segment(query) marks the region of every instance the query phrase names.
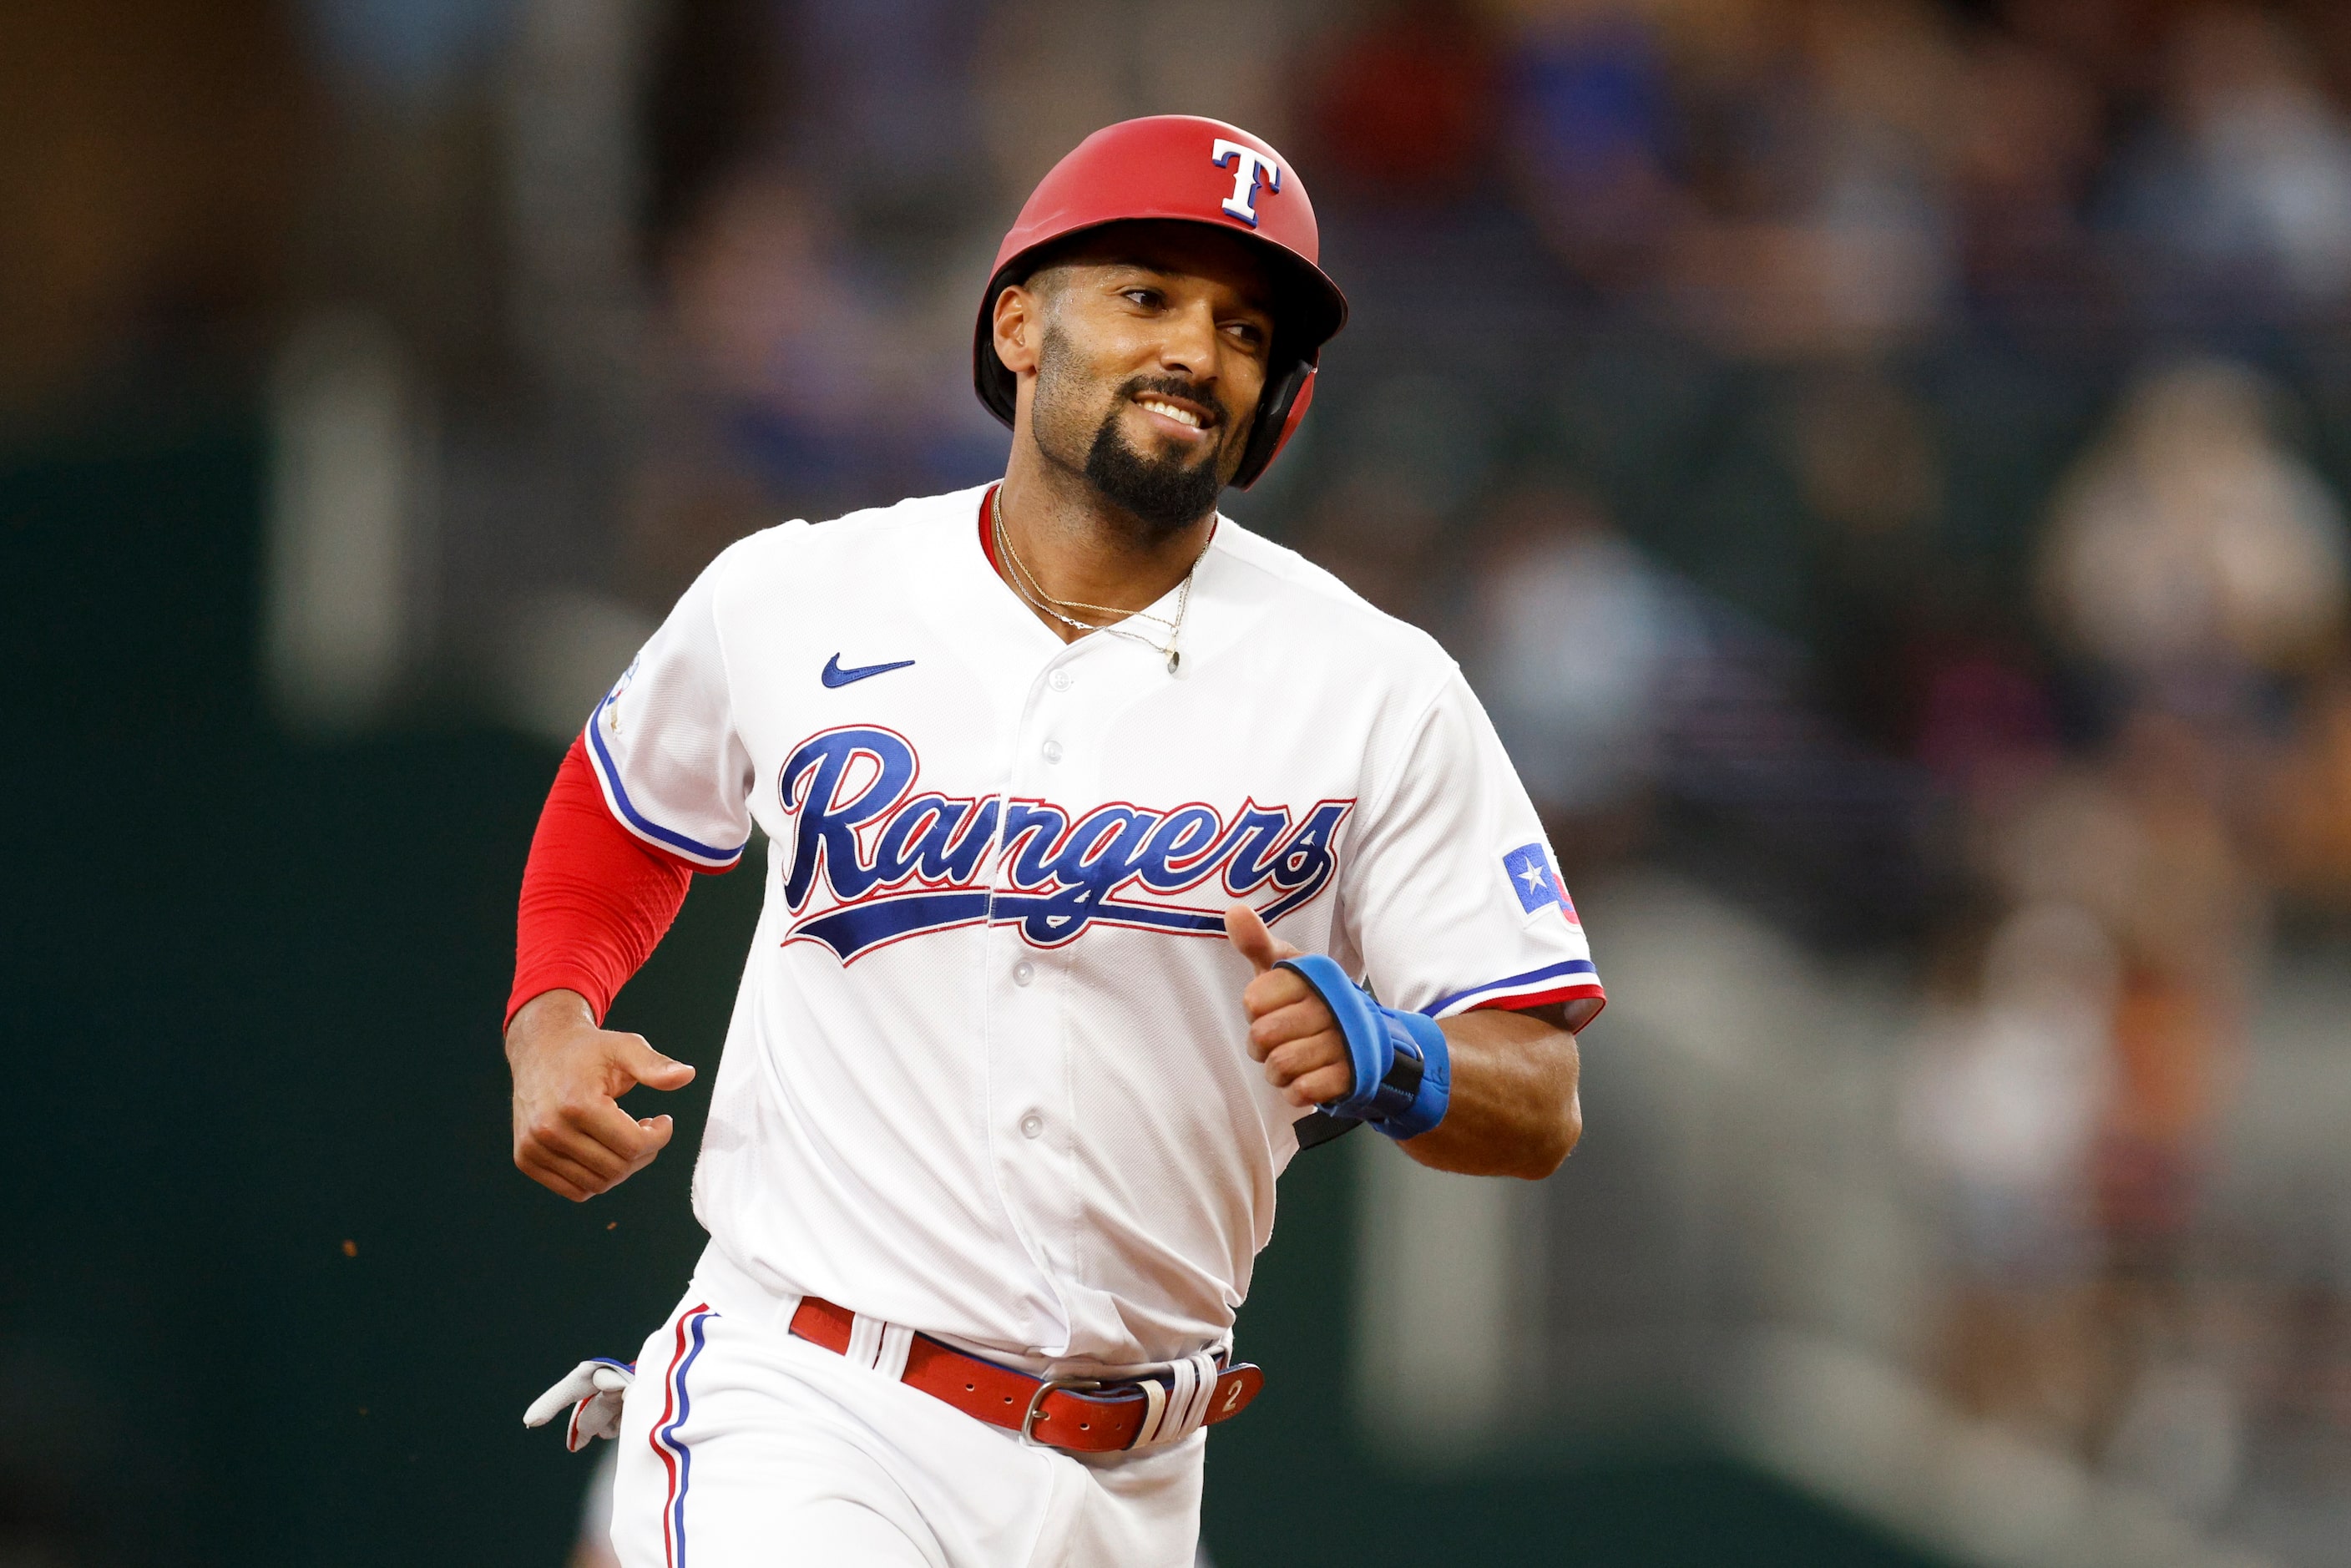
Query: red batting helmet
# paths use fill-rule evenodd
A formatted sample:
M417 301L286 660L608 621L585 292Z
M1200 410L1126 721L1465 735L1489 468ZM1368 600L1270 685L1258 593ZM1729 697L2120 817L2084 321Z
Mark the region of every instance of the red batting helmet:
M1318 266L1319 236L1313 212L1301 181L1271 145L1237 127L1200 117L1167 115L1125 120L1094 132L1061 161L1036 187L1003 241L979 311L974 355L976 386L982 403L1008 426L1014 420L1016 378L994 351L992 318L1001 290L1029 276L1042 248L1075 234L1123 221L1184 220L1231 231L1255 240L1271 263L1280 287L1273 350L1255 421L1234 483L1247 488L1261 476L1299 423L1310 402L1320 348L1345 323L1344 296Z

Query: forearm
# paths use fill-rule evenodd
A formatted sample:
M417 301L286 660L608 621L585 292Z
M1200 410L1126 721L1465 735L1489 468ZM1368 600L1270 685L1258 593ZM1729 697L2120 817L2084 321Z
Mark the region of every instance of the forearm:
M601 798L580 742L575 741L555 780L534 836L518 904L517 968L506 1015L511 1024L526 1003L557 988L578 994L593 1019L601 1019L618 991L648 958L671 925L686 895L693 868L631 837L612 818Z
M1568 1025L1583 1023L1593 1009L1580 1004L1572 1017L1561 1004L1523 1011L1491 1009L1463 1014L1442 1022L1451 1065L1451 1089L1444 1118L1437 1127L1400 1145L1413 1158L1431 1167L1465 1174L1541 1178L1555 1170L1575 1145L1582 1130L1577 1040Z
M560 1195L580 1202L607 1189L653 1158L671 1135L670 1117L633 1118L616 1102L633 1083L674 1090L691 1079L693 1069L662 1056L639 1037L599 1028L614 995L652 953L683 903L691 872L632 839L607 811L578 742L556 778L534 838L518 904L516 977L508 998L505 1046L514 1084L514 1157L519 1169Z
M506 1047L510 1062L519 1051L527 1051L535 1038L545 1030L570 1026L594 1030L601 1024L593 1005L581 993L566 988L538 992L533 998L515 1009L505 1031Z

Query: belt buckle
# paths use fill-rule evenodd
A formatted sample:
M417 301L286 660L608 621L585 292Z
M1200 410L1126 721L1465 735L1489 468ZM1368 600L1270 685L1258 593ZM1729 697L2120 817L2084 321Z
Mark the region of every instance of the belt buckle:
M1056 1377L1040 1380L1028 1405L1019 1429L1020 1439L1025 1446L1049 1446L1033 1437L1033 1427L1041 1413L1043 1400L1054 1390L1090 1392L1105 1386L1101 1381L1082 1378Z

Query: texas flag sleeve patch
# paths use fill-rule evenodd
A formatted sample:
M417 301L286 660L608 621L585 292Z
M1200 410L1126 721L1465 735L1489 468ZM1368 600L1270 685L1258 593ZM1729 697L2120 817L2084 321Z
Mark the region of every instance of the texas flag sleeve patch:
M1546 905L1557 905L1570 923L1580 923L1563 884L1551 863L1545 845L1537 841L1509 852L1503 857L1503 867L1525 913L1532 915Z

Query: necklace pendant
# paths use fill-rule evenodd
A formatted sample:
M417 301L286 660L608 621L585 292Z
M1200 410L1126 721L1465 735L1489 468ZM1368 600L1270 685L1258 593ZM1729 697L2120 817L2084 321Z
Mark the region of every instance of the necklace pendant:
M1176 674L1180 661L1180 652L1171 648L1168 653L1166 666L1167 673L1172 675Z

